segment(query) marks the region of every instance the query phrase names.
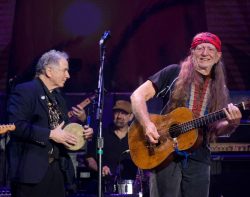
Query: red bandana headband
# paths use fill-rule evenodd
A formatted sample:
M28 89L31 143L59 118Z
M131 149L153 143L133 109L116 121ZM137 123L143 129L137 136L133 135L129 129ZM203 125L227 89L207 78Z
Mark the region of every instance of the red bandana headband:
M214 34L207 32L203 32L198 34L193 38L193 41L191 45L191 49L197 48L196 47L196 46L202 43L209 43L213 45L214 45L218 52L221 52L221 42L219 38L219 37Z

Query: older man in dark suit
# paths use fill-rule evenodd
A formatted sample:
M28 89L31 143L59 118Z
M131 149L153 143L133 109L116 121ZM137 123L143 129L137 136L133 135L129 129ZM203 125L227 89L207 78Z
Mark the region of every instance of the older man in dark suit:
M39 60L36 69L36 75L33 80L16 86L12 92L8 104L8 113L9 121L14 123L17 130L11 133L8 148L9 173L11 181L11 188L12 196L19 197L65 197L64 182L65 174L61 172L67 171L67 166L61 164L70 161L69 157L65 148L76 144L77 140L76 136L63 130L64 124L69 123L65 102L58 88L62 88L69 77L68 55L63 52L52 50L43 55ZM84 127L83 133L84 138L88 139L92 136L93 130L88 127ZM84 112L80 113L80 109L74 108L74 115L83 120Z

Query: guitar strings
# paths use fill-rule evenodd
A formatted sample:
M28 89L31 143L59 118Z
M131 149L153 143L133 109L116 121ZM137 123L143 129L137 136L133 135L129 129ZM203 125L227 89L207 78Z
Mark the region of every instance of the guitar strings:
M178 124L179 125L174 125L172 128L171 126L169 130L170 134L172 132L174 133L180 131L181 134L185 133L187 131L191 130L195 128L199 128L204 125L201 124L205 124L213 122L218 120L222 118L225 118L226 115L223 110L219 110L219 111L214 112L199 118L192 120L191 120L187 122ZM206 121L207 119L207 123ZM180 129L181 127L181 131ZM210 117L212 118L209 118Z

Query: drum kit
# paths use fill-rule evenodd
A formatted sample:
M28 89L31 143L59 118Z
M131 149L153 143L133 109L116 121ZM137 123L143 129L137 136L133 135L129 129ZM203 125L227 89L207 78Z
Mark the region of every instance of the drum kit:
M113 195L117 196L130 195L135 195L141 197L148 197L149 195L149 173L148 171L144 171L138 168L136 177L133 181L133 179L117 179L117 177L113 177L105 178L104 183L104 193L113 196Z
M145 171L141 169L137 168L137 171L135 179L122 179L121 177L121 173L120 169L119 172L117 176L111 176L107 178L107 176L104 180L104 193L112 196L114 194L115 196L124 195L132 195L147 197L149 196L149 171ZM73 134L76 135L78 140L76 144L71 146L67 147L69 150L74 151L81 149L85 144L85 140L83 137L83 128L80 124L76 123L69 123L64 129L65 131ZM124 151L127 153L130 151Z

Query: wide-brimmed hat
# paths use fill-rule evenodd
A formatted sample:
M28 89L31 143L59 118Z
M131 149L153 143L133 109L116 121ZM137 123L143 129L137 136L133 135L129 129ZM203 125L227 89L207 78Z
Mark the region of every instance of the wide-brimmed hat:
M121 100L117 100L113 108L113 110L122 110L128 113L132 113L131 103L129 101Z

